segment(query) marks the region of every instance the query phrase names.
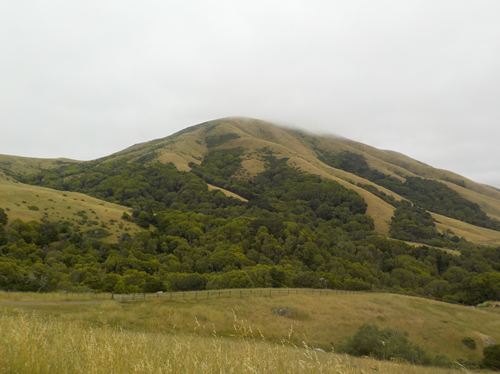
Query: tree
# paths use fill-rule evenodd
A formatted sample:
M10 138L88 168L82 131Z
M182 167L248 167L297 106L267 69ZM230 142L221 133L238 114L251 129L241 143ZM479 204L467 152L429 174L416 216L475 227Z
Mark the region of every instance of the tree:
M6 225L8 220L7 214L5 213L4 209L0 208L0 224L2 225Z

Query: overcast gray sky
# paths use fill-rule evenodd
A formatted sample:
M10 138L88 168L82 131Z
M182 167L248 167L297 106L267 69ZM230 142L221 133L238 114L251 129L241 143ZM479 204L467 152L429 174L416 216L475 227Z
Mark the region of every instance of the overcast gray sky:
M186 127L220 117L247 116L306 129L315 133L336 134L380 148L395 150L436 167L454 171L476 181L500 187L500 0L387 1L383 0L275 1L126 1L87 0L53 1L0 0L0 153L34 157L63 157L86 160L102 157L137 143L167 136Z

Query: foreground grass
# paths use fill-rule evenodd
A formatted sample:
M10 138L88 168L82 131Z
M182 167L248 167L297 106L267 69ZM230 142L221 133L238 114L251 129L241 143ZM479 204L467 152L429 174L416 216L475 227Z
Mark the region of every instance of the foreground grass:
M186 293L185 299L178 293L171 302L169 295L144 301L133 301L119 302L109 300L110 294L97 295L106 299L92 304L63 303L64 294L30 294L0 293L0 300L40 301L34 304L6 306L6 310L33 313L48 321L54 318L88 328L102 328L106 326L134 333L188 334L206 338L211 337L214 328L220 336L234 338L233 313L248 323L256 331L261 331L268 341L277 343L287 338L291 328L295 333L289 338L291 343L300 346L305 339L311 346L330 351L355 333L361 324L368 322L408 332L410 341L419 345L432 355L445 354L452 360L480 361L486 338L496 343L500 341L500 308L473 308L414 297L390 294L351 293L333 294L319 296L318 291L313 295L311 291L299 290L297 295L294 290L289 294L268 296L269 289L261 294L255 289L252 296L239 297L239 291L233 290L232 297L218 296L218 292L211 292L209 299L206 292ZM478 347L472 351L461 342L464 337L472 337ZM281 317L273 311L279 308L290 308L290 313ZM52 300L61 302L48 304L42 302ZM90 294L87 300L94 300Z
M462 372L457 370L423 367L364 359L356 359L341 355L319 352L309 347L307 343L297 346L291 342L292 331L278 344L268 343L260 332L255 332L244 322L233 318L233 333L237 339L228 339L218 336L216 330L212 330L210 338L181 334L142 333L116 329L105 324L99 328L86 328L79 323L63 321L58 319L46 319L17 310L9 312L4 310L0 317L0 372L5 373L197 373L366 373L375 371L382 373L430 373L441 374Z

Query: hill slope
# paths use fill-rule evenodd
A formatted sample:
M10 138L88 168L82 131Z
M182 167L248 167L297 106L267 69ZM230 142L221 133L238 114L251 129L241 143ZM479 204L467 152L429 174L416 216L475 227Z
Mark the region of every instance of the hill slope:
M403 198L399 194L364 177L324 162L324 155L354 154L362 156L368 167L390 177L404 182L409 177L418 177L441 182L469 201L478 205L491 218L500 219L500 190L477 183L452 172L434 168L397 152L380 150L348 139L319 136L302 131L283 128L263 121L245 118L226 118L205 123L191 127L165 138L135 145L117 153L96 161L96 163L108 163L126 157L134 161L148 156L148 162L172 163L180 170L187 171L191 170L190 163L201 164L204 158L214 150L240 148L244 150L242 168L238 171L237 178L250 178L265 170L266 157L287 158L287 164L303 171L336 181L348 188L354 190L364 198L368 205L367 213L373 217L376 231L389 235L389 224L396 208L359 184L373 187L398 201ZM500 245L500 232L492 230L449 217L439 223L438 229L441 233L450 230L468 240L481 244ZM437 214L442 212L431 212Z

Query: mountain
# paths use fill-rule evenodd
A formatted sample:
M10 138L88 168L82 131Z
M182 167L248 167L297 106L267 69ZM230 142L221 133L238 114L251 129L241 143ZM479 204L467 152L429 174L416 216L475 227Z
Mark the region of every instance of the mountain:
M366 162L368 167L390 177L404 182L407 177L417 177L438 181L467 200L478 205L491 218L500 219L500 191L492 187L477 183L455 173L435 168L396 152L377 149L345 138L315 135L304 131L284 128L259 120L244 118L227 118L208 122L188 128L165 138L135 145L117 153L96 161L95 165L111 162L125 157L131 160L138 160L147 156L149 163L156 161L174 164L179 170L187 171L191 170L189 163L201 164L204 158L213 150L228 149L241 147L243 151L243 160L235 178L251 178L265 170L266 158L271 155L280 159L287 158L287 164L304 172L315 174L335 181L361 195L368 204L367 213L375 220L375 230L388 235L395 207L360 185L371 186L398 201L404 198L397 193L359 173L354 173L328 162L324 156L346 153L361 156L360 160ZM430 210L439 231L451 230L457 235L478 244L500 245L500 232L465 222ZM230 185L226 182L217 187L226 187L225 194Z
M0 197L0 248L0 270L6 274L0 281L1 288L30 290L86 287L99 290L132 292L243 287L323 287L351 289L390 289L472 303L500 297L497 280L500 276L500 190L474 182L452 172L434 168L397 152L381 150L341 137L321 136L249 118L225 118L193 126L167 137L136 145L101 159L85 162L64 159L40 160L0 155L0 185L3 191Z

